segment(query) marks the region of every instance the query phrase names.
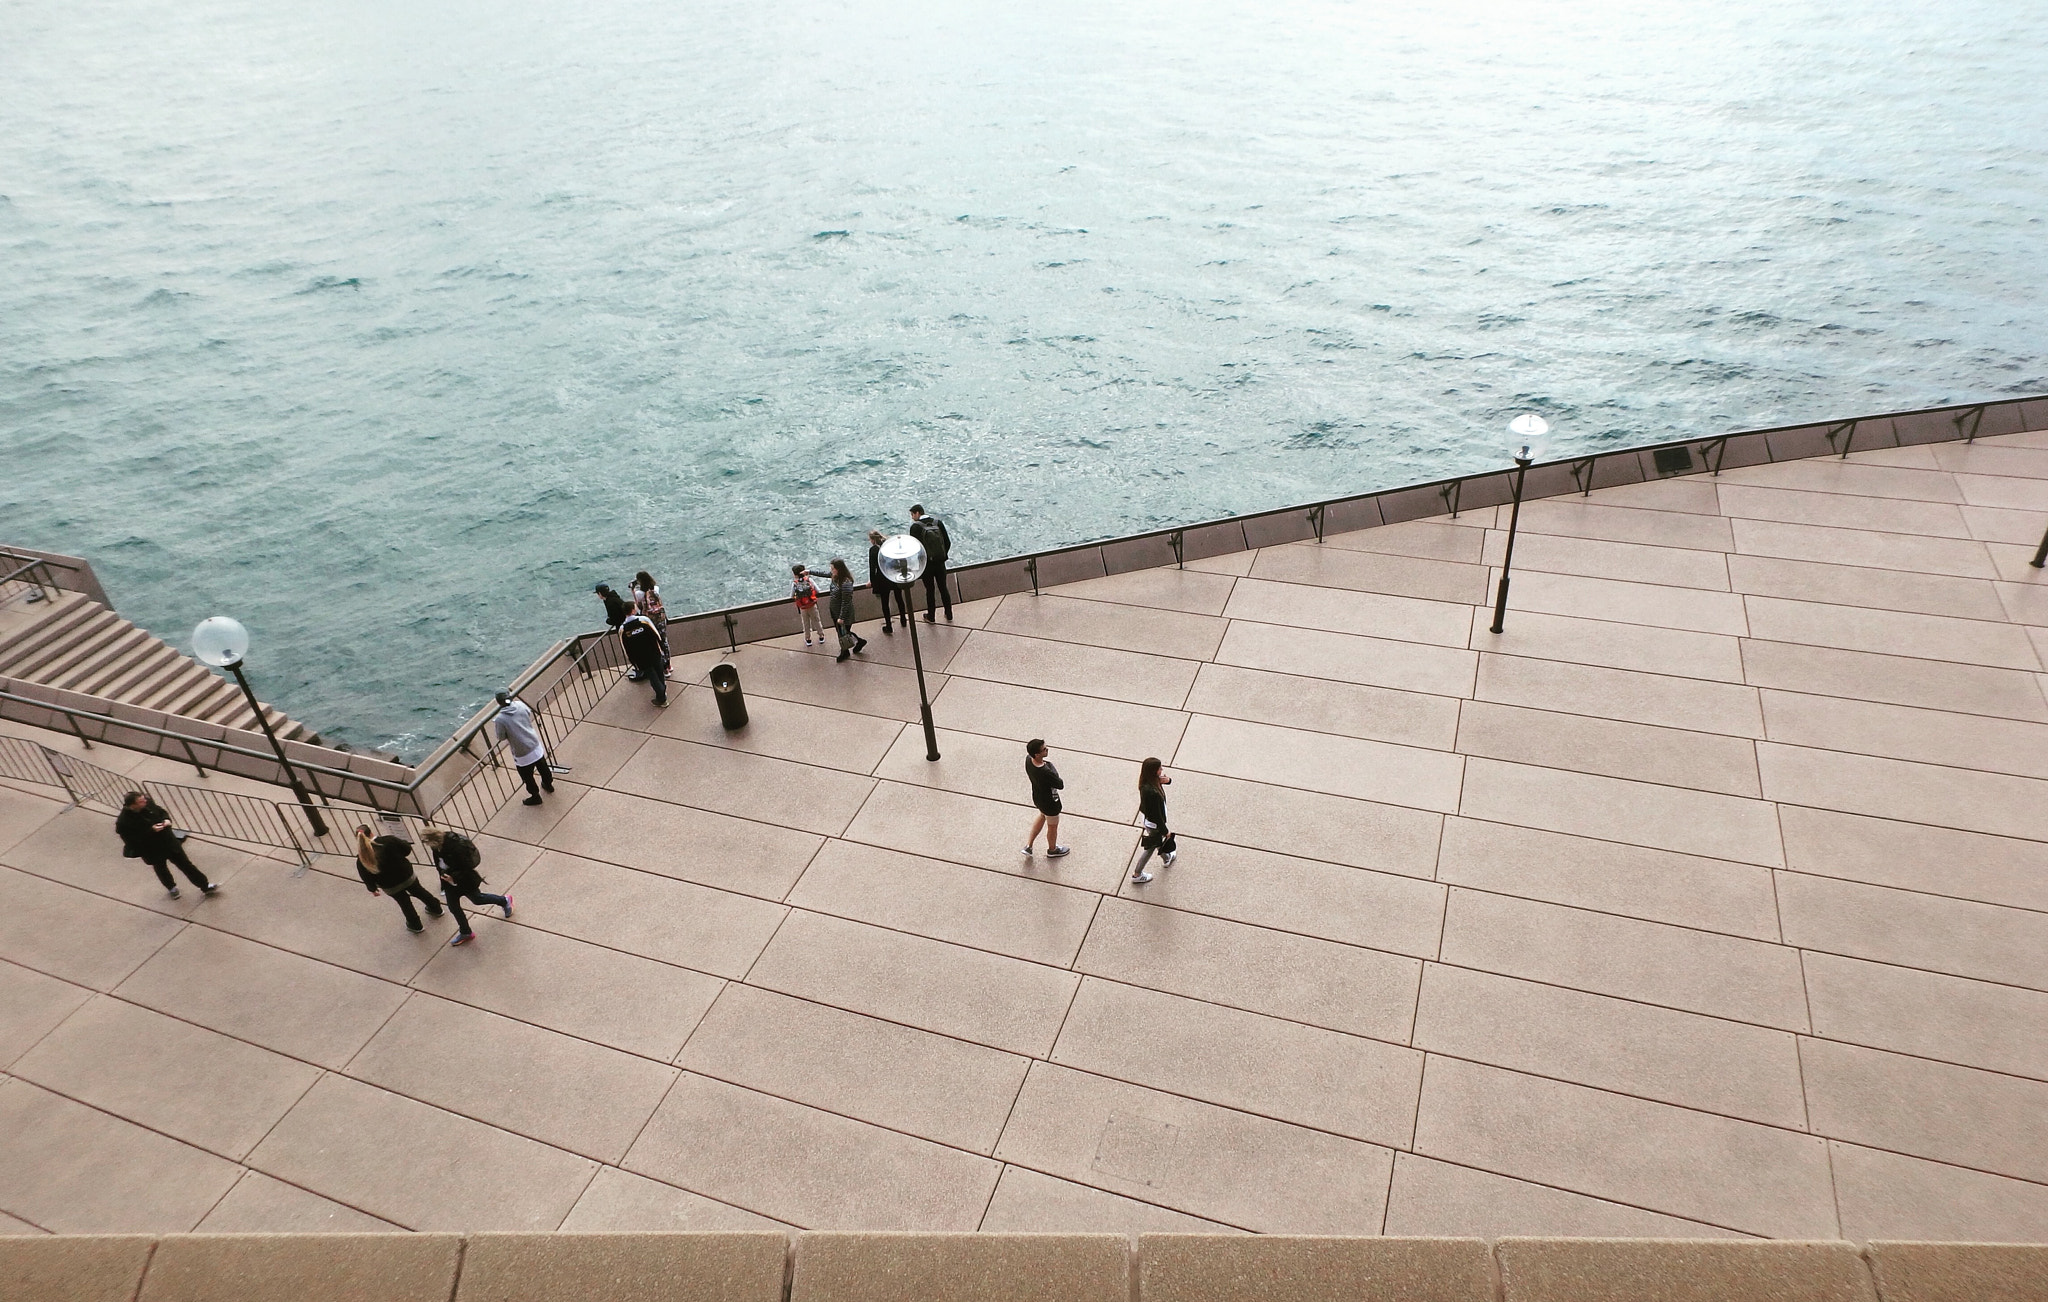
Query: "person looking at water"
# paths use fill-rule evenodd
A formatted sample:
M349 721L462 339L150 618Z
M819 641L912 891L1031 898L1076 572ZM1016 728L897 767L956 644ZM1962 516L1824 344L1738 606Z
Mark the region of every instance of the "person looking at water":
M1041 827L1047 832L1047 858L1063 857L1071 851L1058 841L1058 826L1063 807L1059 791L1065 785L1049 757L1049 749L1043 739L1033 739L1027 742L1026 776L1030 784L1032 801L1038 812L1032 823L1022 853L1028 857L1034 854L1034 847Z
M634 611L632 603L620 597L608 584L598 583L593 590L600 598L605 608L607 628L618 631L626 620ZM637 681L642 676L636 667L628 671L627 678Z
M814 631L819 644L824 643L824 635L817 608L821 596L815 581L804 564L795 564L791 566L793 578L792 595L793 601L800 615L806 646L812 646Z
M910 618L907 595L904 590L886 578L881 567L879 555L880 547L886 540L880 530L870 530L868 536L870 543L868 565L869 586L879 599L884 617L883 633L893 635L891 612L892 597L903 624L907 625Z
M1173 781L1157 757L1148 757L1142 762L1138 781L1139 797L1139 819L1142 829L1140 844L1142 849L1130 879L1134 884L1143 884L1152 880L1152 875L1144 870L1155 852L1160 852L1162 866L1171 867L1177 855L1176 839L1167 824L1164 787Z
M530 707L502 689L494 695L500 709L494 719L495 732L507 745L518 773L530 795L522 804L533 806L543 804L541 792L554 793L553 774L546 756L544 743Z
M834 557L829 564L831 587L829 611L837 632L839 645L838 662L845 662L851 654L863 652L868 642L853 632L855 614L854 595L857 587L846 560Z
M653 622L662 639L664 652L663 661L664 673L668 672L671 664L666 635L668 619L658 586L647 570L636 572L631 591L634 612L645 616Z
M938 517L927 515L922 504L910 507L912 522L909 532L925 547L927 562L924 577L927 605L924 617L927 622L936 622L934 612L938 603L933 595L943 602L948 622L954 619L950 593L946 578L947 562L950 552L950 538L944 522Z
M629 662L652 687L654 703L657 707L665 707L668 702L666 686L666 648L652 620L643 615L634 614L628 616L619 629L622 646Z

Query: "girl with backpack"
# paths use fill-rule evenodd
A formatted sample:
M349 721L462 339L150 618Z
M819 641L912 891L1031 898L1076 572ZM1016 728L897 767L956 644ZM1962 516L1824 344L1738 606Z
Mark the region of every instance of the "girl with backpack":
M796 564L791 567L794 581L792 591L793 601L800 613L806 646L812 645L814 632L818 642L822 644L825 637L817 608L820 600L820 593L815 580L808 574L806 565Z
M483 878L480 873L481 854L467 834L451 829L425 828L420 834L438 871L446 904L458 926L458 933L450 942L450 946L462 946L475 938L460 902L465 899L478 906L497 905L508 920L513 914L513 902L509 896L490 894L482 891Z

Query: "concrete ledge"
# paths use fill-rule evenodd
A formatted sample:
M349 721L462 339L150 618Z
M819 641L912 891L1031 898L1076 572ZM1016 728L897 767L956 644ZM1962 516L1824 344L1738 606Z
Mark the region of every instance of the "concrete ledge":
M2048 1296L2048 1245L2015 1245L1902 1242L1879 1242L1869 1245L1880 1293L1887 1302L2039 1302Z
M0 1240L0 1295L12 1302L128 1302L135 1297L156 1240L148 1235L9 1237Z
M569 1302L1031 1302L1579 1302L2048 1302L2048 1245L1878 1242L1865 1251L1846 1241L1515 1239L1499 1240L1290 1236L1058 1234L803 1233L795 1237L792 1281L789 1239L779 1233L712 1233L224 1235L27 1237L0 1239L0 1297L11 1302Z
M296 1235L169 1235L161 1240L145 1276L139 1302L407 1302L445 1302L454 1288L463 1240L452 1234L387 1235L383 1234Z
M1873 1302L1876 1293L1862 1257L1852 1244L1835 1242L1755 1241L1504 1239L1497 1248L1505 1302L1743 1302Z
M456 1302L782 1302L789 1242L783 1234L771 1233L511 1233L474 1235L468 1240Z
M1139 1242L1140 1296L1151 1302L1235 1302L1240 1299L1284 1299L1288 1302L1357 1302L1364 1299L1401 1299L1405 1302L1491 1302L1495 1296L1493 1267L1487 1242L1477 1239L1347 1238L1207 1235L1144 1235Z
M798 1240L790 1302L1130 1302L1128 1241L1124 1235L1026 1234L805 1233Z

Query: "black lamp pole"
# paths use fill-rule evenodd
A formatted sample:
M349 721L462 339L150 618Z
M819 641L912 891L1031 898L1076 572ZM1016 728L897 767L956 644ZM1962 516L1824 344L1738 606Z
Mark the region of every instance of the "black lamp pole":
M915 626L917 621L914 617L904 620L910 631L920 699L921 718L927 747L927 760L936 762L941 758L936 739L931 708L928 700L919 644Z
M2044 567L2044 563L2048 563L2048 532L2044 532L2043 539L2030 563L2033 568L2040 569Z
M1496 607L1491 632L1498 635L1503 632L1509 589L1510 571L1526 472L1534 458L1517 456L1515 462L1517 467L1513 487L1513 502L1510 525L1497 592Z
M317 807L286 757L281 744L246 678L240 659L226 665L237 680L263 732L269 740L285 773L287 780L304 808L316 836L324 837L330 832Z

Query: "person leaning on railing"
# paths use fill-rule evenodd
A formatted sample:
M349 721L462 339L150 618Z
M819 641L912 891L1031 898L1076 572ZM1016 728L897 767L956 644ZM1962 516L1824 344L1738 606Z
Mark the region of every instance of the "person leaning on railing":
M494 719L496 733L507 744L520 777L529 793L523 804L533 807L542 804L542 791L554 793L553 774L546 756L545 747L530 707L502 689L494 695L500 709Z

